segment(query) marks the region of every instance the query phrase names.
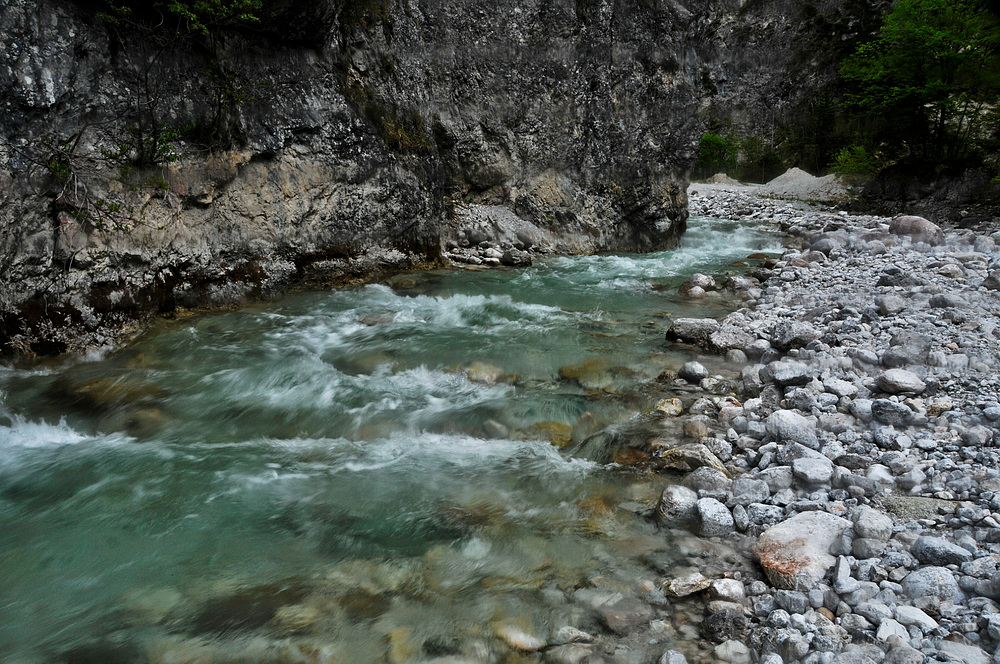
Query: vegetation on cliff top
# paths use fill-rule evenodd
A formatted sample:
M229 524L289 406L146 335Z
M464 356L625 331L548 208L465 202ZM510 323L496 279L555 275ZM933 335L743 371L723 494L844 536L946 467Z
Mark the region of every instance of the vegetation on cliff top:
M869 175L895 164L907 164L916 169L930 170L945 167L984 167L1000 175L1000 21L984 0L896 0L882 18L881 26L838 63L840 77L830 89L829 96L821 95L790 124L777 129L774 140L764 141L759 137L735 136L717 123L703 136L695 175L706 176L721 170L745 179L767 179L760 167L762 155L780 157L785 166L798 165L814 170L826 168L845 175ZM766 178L753 178L755 164Z

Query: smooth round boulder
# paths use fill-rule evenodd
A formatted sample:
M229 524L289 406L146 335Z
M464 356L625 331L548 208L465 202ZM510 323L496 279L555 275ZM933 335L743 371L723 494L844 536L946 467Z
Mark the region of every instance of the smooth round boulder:
M876 380L877 386L884 392L892 394L908 393L909 394L921 394L926 388L926 384L915 373L899 368L894 368L886 371L879 375Z
M889 230L891 234L909 236L913 242L923 242L932 245L939 245L943 240L943 233L940 227L925 218L912 215L904 215L893 219L890 223Z
M689 361L682 366L678 372L678 377L693 383L696 383L705 378L709 375L708 371L703 365L696 361Z

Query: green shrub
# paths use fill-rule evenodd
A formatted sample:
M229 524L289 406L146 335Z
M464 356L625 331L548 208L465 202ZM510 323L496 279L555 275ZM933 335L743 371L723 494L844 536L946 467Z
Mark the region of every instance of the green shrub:
M865 176L874 175L879 169L877 160L865 147L858 145L851 145L840 150L836 155L833 162L830 166L831 171L842 176Z
M736 167L739 150L739 141L731 134L720 135L712 132L706 132L700 139L696 170L696 175L700 177L708 177L720 172L730 172Z

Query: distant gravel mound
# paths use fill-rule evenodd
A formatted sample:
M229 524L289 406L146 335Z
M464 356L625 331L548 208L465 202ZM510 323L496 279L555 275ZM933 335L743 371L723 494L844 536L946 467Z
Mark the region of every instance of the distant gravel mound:
M832 174L821 177L813 176L798 168L791 168L783 174L760 187L758 192L760 195L811 201L819 201L826 202L843 200L850 197L850 192L847 186L839 176Z

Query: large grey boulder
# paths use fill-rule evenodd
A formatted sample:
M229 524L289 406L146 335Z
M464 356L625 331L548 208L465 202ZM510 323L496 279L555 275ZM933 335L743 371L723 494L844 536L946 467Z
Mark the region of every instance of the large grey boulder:
M717 320L708 318L679 318L674 320L666 335L667 340L700 345L708 344L711 334L720 330L720 325Z
M916 559L925 564L942 566L952 564L961 564L973 560L973 554L960 546L942 537L920 536L911 547L910 552Z
M894 368L886 371L879 375L876 381L879 388L884 392L892 394L908 393L913 394L922 394L926 388L926 384L915 374L904 369Z
M781 523L774 525L762 534L755 547L755 552L769 580L776 588L791 589L802 586L808 587L823 578L837 560L829 551L851 525L846 519L825 512L813 511L800 513Z
M901 582L904 592L912 599L933 596L943 600L959 602L964 598L964 594L951 571L945 568L936 566L928 566L910 572Z
M765 424L767 433L777 440L782 441L794 441L811 448L817 447L817 441L814 423L808 419L794 411L788 410L777 410L768 416Z
M889 232L892 234L909 236L913 242L924 242L931 245L939 245L943 240L943 233L940 227L925 218L911 215L904 215L893 219L890 223Z

